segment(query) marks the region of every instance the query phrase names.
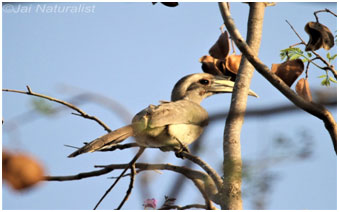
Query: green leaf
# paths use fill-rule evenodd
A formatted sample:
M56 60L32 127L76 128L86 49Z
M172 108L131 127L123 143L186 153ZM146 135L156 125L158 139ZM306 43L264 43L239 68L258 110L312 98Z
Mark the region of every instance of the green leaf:
M323 78L328 76L326 75L320 75L322 76L318 76L318 78Z
M330 86L330 83L328 79L327 78L323 80L322 79L321 85L326 86Z
M337 56L337 54L336 54L332 56L331 59L332 60L334 60Z
M331 56L329 52L326 54L326 57L330 60L331 60Z
M337 82L333 77L329 77L329 80L335 83L337 83Z
M302 61L304 63L308 61L310 61L306 58L303 58Z
M307 55L310 59L312 56L313 55L309 52L308 51Z
M291 56L290 59L290 60L294 60L300 58L301 55L297 54L295 54Z

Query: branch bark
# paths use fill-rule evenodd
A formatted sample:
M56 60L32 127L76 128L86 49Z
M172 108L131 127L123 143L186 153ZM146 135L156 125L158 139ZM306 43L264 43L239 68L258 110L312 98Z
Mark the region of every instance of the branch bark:
M154 170L166 170L175 172L179 173L183 175L192 181L199 190L204 198L207 203L209 199L218 204L220 204L218 197L218 191L214 183L214 182L210 176L203 172L194 170L186 167L177 166L170 164L156 164L140 163L136 163L135 166L138 170L137 169L136 173L140 173L141 171ZM98 165L94 167L102 169L90 172L79 173L75 175L65 176L48 176L44 177L44 180L49 181L67 181L78 180L86 178L99 176L110 172L117 169L125 169L131 166L129 164L113 164L109 165ZM210 208L214 208L213 204Z
M247 104L247 100L250 84L253 74L254 68L248 60L244 56L242 59L235 83L230 109L225 126L223 147L224 151L224 160L223 164L224 174L223 190L222 192L224 200L221 208L225 210L241 210L242 208L241 188L242 176L242 168L241 151L240 136ZM250 9L248 20L247 42L251 49L253 49L254 54L257 55L260 47L263 21L265 5L265 3L259 2L257 3L249 3ZM230 13L229 9L225 3L218 3L227 29L231 26L235 29L235 25L233 21L230 17ZM236 37L232 34L231 34L232 38Z
M221 178L216 171L205 162L198 157L186 152L182 152L181 154L186 158L194 163L198 165L203 169L206 171L206 172L213 180L219 192L222 190L222 182L223 182Z
M269 68L259 59L253 51L246 43L239 32L236 28L232 20L233 26L230 22L231 18L229 13L225 9L220 12L222 12L225 24L229 32L234 40L236 44L239 49L243 54L248 59L258 72L262 75L275 87L292 102L297 106L305 111L322 120L331 137L335 153L337 153L337 125L335 120L330 112L323 106L319 104L312 102L305 101L303 98L298 95L277 76L271 72Z

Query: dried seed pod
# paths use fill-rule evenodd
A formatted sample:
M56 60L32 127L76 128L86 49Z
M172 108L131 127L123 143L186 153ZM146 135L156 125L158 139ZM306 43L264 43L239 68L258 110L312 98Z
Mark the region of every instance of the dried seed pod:
M281 78L286 84L290 87L301 74L304 70L304 64L301 59L297 59L295 60L290 60L285 62L281 64L272 64L271 71Z
M303 78L299 80L296 85L295 89L298 95L299 95L307 101L311 102L312 101L312 97L311 92L309 86L308 80L304 78Z
M29 188L39 182L43 179L44 173L42 166L36 160L31 157L27 155L22 153L18 154L9 153L3 150L2 168L3 178L13 189L17 190L21 190Z
M315 51L323 47L326 51L327 50L331 49L334 45L334 37L330 30L324 25L317 22L308 22L305 26L305 30L309 35L309 40L306 46L305 51Z
M216 59L211 56L204 56L199 59L199 62L203 63L202 64L202 68L205 73L209 73L213 75L223 75L223 61L221 60Z
M226 57L226 67L228 70L229 71L235 74L239 73L238 72L238 71L240 64L242 55L237 55L233 54Z
M229 37L227 31L224 31L219 37L215 44L210 48L209 53L212 57L223 60L225 59L229 52Z

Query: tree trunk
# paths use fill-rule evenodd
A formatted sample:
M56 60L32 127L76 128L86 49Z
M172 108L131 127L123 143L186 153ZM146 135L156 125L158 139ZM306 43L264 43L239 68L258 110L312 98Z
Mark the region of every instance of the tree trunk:
M224 153L224 160L223 164L224 172L224 177L221 208L225 210L241 210L242 208L241 186L242 178L242 167L241 152L240 135L246 109L248 93L250 85L251 79L253 75L254 68L246 58L243 56L241 62L235 83L230 109L225 126L223 147ZM257 55L258 53L261 40L265 3L260 2L256 3L249 3L250 9L248 20L247 41L248 44ZM219 3L220 10L227 28L230 33L229 27L236 27L232 18L231 20L229 9L225 3ZM240 33L237 29L235 33ZM231 37L234 37L231 33Z

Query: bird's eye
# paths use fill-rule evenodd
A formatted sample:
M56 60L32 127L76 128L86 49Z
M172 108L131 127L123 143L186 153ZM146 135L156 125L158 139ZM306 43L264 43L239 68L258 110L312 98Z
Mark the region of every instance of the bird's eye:
M209 84L209 80L204 79L200 79L202 80L199 80L199 83L203 85L208 85Z

